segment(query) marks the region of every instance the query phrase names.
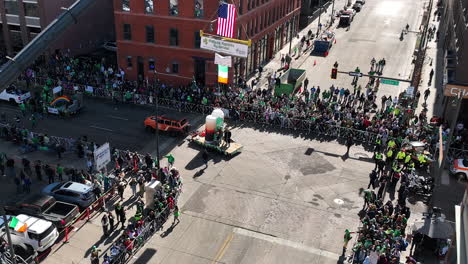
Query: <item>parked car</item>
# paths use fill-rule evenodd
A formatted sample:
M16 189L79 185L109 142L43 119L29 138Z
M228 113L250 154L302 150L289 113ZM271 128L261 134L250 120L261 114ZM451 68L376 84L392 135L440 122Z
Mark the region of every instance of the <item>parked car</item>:
M356 12L360 12L362 9L362 4L358 2L356 2L352 7L352 9L356 10Z
M360 3L358 4L364 5L365 4L365 0L358 0L354 3Z
M8 214L13 215L24 214L44 219L52 222L59 228L64 228L68 223L72 222L79 213L79 208L75 205L63 202L59 202L53 197L48 195L40 194L36 194L28 196L15 204L11 205L6 205L5 210Z
M58 182L50 184L43 188L42 193L52 196L59 201L66 202L77 205L81 208L86 208L90 205L96 200L93 191L93 187L83 184L70 181L66 182Z
M7 102L19 104L25 101L31 97L31 96L30 92L25 91L18 89L14 86L10 86L4 90L0 93L0 100L9 101Z
M348 10L344 10L340 11L339 27L340 26L345 27L350 25L353 20L356 13L357 12L353 9L346 9Z
M36 251L42 252L52 246L59 236L57 229L52 222L34 217L23 214L20 214L15 217L16 226L12 226L12 221L14 216L8 215L7 218L7 225L5 225L3 217L0 217L0 236L4 237L6 230L4 229L8 226L10 233L12 244L20 246L24 249L32 248ZM26 229L24 230L20 229L26 224Z
M116 42L112 42L108 41L109 42L106 42L101 46L105 49L109 51L117 52L117 47Z
M450 173L460 180L468 180L468 159L455 159L451 165L450 166Z
M158 122L158 127L159 131L163 131L168 132L171 134L177 134L175 133L184 134L189 131L190 125L187 120L188 119L182 118L172 117L167 115L157 116ZM150 116L145 119L144 124L145 128L149 131L155 131L156 127L156 116Z

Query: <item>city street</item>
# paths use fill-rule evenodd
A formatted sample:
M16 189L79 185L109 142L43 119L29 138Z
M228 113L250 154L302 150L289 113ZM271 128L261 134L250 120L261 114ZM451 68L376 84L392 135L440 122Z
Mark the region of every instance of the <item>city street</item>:
M183 188L177 204L180 209L180 223L172 223L173 217L130 259L130 263L175 263L179 264L238 263L244 264L257 263L302 263L325 264L343 263L358 235L354 233L347 250L343 255L343 236L346 229L356 233L361 225L359 214L365 213L363 191L368 188L369 174L375 166L373 153L353 143L348 154L346 146L335 141L312 140L289 128L266 128L260 124L251 124L226 120L234 141L243 146L242 152L230 158L210 151L207 166L202 157L202 148L188 141L189 136L171 136L161 132L160 139L161 154L173 153L175 165L183 180ZM387 60L382 76L401 79L410 79L413 71L412 57L418 37L424 7L428 0L368 0L352 23L349 31L345 28L336 29L336 43L327 57L310 56L308 51L292 62L292 68L306 69L310 87L319 85L323 91L332 85L352 89L352 77L340 73L335 81L329 77L334 63L339 62L339 71L353 71L358 66L364 74L369 71L371 58ZM156 156L155 134L145 131L143 123L145 118L155 113L155 109L147 106L127 104L114 104L108 100L86 97L84 112L69 118L50 116L39 120L35 131L55 136L76 138L86 135L90 141L100 143L109 142L111 147ZM117 231L108 237L101 235L101 212L82 226L73 230L69 242L56 244L42 263L89 263L92 246L98 246L104 253L123 232ZM177 112L172 108L159 107L159 113L188 119L194 131L205 122L205 115ZM383 95L397 96L410 85L406 81L396 86L381 84L377 96L376 104ZM409 198L406 205L411 209L410 223L421 218L428 205ZM2 103L0 109L11 122L22 114L18 107ZM438 194L449 193L457 183L445 174L442 190ZM130 217L135 212L128 187L123 202ZM268 72L276 71L280 66L280 54L263 68ZM301 38L310 29L317 31L317 20L299 33ZM384 196L384 203L390 199L395 205L397 199L394 194ZM22 117L21 124L28 128L32 126L30 120ZM400 41L400 34L408 23L409 31ZM409 165L399 164L384 168L392 174L395 167ZM369 78L362 78L358 82L364 89ZM12 150L7 153L19 160L21 156ZM322 14L322 23L329 19L330 12ZM335 9L340 10L344 1L337 1ZM5 143L0 146L17 149L13 144ZM84 161L78 161L76 167L85 167ZM285 54L288 49L287 45L278 53ZM60 161L47 156L52 164ZM74 153L68 153L66 159L73 159ZM459 196L447 200L454 204ZM390 117L398 124L400 117ZM28 155L29 159L39 159L35 155ZM454 213L450 211L448 220L452 220ZM166 167L168 161L164 159L161 164ZM429 104L435 100L432 94ZM112 211L112 204L107 205Z
M120 104L116 105L109 101L91 98L85 98L85 107L82 112L75 116L67 118L61 118L57 116L50 115L43 120L39 119L37 125L34 131L55 136L76 138L87 135L89 140L102 144L106 142L110 142L111 146L123 150L137 151L142 153L155 151L155 134L145 131L144 122L145 118L155 114L155 108L139 106L131 104ZM202 121L202 117L191 114L177 112L172 109L161 107L159 109L159 116L168 113L179 118L187 118L190 124L195 127ZM174 147L181 138L177 137L161 132L160 137L161 151ZM17 106L0 103L0 112L5 112L8 118L12 123L16 116L22 117L21 112ZM22 125L31 129L31 122L26 118L22 118Z
M411 79L413 65L411 64L413 52L415 47L423 12L423 6L427 5L427 1L388 0L378 1L369 0L355 16L349 31L342 27L335 30L336 36L336 41L327 57L310 56L308 52L302 54L300 58L292 61L292 68L306 69L307 77L309 81L309 87L319 86L323 89L333 85L353 90L351 84L353 77L343 74L338 74L336 81L330 78L331 70L335 62L339 63L338 71L354 71L358 66L363 74L370 70L370 61L374 58L378 61L385 57L386 63L382 76L407 80ZM381 84L378 93L378 97L391 95L392 97L400 93L410 86L408 82L400 82L399 86ZM280 68L280 55L277 55L274 61L267 64L264 69L271 72ZM306 29L299 33L300 37L307 34L309 27L313 33L317 31L318 22L314 21ZM408 23L410 32L400 42L400 34ZM357 83L362 86L364 91L369 78L363 77ZM327 13L322 14L322 23L330 19L331 6ZM337 1L334 10L338 11L342 8L341 1ZM290 45L286 45L279 53L287 54ZM338 19L336 19L332 29L338 25Z
M199 172L203 165L198 150L187 149L183 146L172 152L178 157L178 164L187 164L182 171L185 176L181 222L166 239L155 238L137 257L145 258L145 250L154 249L158 252L151 259L151 263L332 263L336 263L340 257L342 249L342 236L345 228L356 230L359 221L357 215L362 207L361 189L366 187L369 172L374 164L368 160L371 155L359 147L352 147L349 159L343 160L342 155L346 152L346 148L336 143L320 143L299 138L245 128L233 129L233 138L245 146L243 152L229 161L215 154L204 172ZM200 177L192 179L195 174Z

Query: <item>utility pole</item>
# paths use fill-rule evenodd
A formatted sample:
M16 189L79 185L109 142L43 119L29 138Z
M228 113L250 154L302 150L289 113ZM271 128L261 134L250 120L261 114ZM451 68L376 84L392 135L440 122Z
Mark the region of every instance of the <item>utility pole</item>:
M319 15L318 22L317 35L318 37L321 27L320 29L321 20L322 6L322 2L323 1L319 0Z
M160 154L159 135L159 117L158 119L159 113L159 84L156 83L156 81L155 82L155 92L156 90L155 97L155 124L156 144L157 164L157 168L159 171L160 167ZM155 80L156 80L156 70L154 70L154 72Z
M6 217L4 209L0 209L2 210L2 215L4 223L5 230L7 235L8 242L10 249L11 258L13 264L17 264L16 257L10 234L9 226L8 225L9 223Z
M450 128L449 136L448 136L445 147L445 151L443 151L443 156L441 164L439 170L439 177L441 176L444 169L447 158L448 153L451 143L453 135L459 115L460 107L461 109L461 104L463 100L463 96L461 92L460 92L457 97L452 98L452 103L456 103L456 106L455 115L451 123Z
M331 19L330 26L334 23L334 12L335 0L333 0L332 3Z
M291 20L289 24L290 26L290 33L289 48L289 55L291 55L292 43L292 38L293 40L292 34L293 36L294 21L295 19L293 18L291 23Z

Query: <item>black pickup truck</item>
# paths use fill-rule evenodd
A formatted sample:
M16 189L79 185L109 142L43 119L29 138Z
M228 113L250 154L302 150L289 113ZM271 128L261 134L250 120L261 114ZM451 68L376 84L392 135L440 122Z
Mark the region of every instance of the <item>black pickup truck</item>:
M22 214L33 216L47 220L53 222L57 228L62 229L75 219L79 213L79 208L75 205L63 202L56 201L54 197L48 195L40 194L35 194L26 197L22 200L14 204L5 206L5 210L7 214L15 215Z

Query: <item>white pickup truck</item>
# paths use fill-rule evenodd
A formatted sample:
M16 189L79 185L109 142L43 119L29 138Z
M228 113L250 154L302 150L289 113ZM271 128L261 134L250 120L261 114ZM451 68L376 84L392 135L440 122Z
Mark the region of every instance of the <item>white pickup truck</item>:
M16 217L17 223L15 227L11 227L11 223L14 217L9 215L7 217L8 222L6 226L8 227L10 232L12 243L13 245L17 245L23 247L24 249L31 248L38 252L42 252L52 246L59 236L57 229L52 222L34 217L29 216L27 215L21 214ZM5 225L2 216L0 219L0 236L4 236L6 231L5 230ZM18 227L24 226L22 225L26 225L26 230L22 230Z
M1 92L0 95L0 100L9 101L7 102L19 104L24 101L30 98L31 96L30 92L25 91L18 89L14 87L9 87Z

